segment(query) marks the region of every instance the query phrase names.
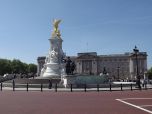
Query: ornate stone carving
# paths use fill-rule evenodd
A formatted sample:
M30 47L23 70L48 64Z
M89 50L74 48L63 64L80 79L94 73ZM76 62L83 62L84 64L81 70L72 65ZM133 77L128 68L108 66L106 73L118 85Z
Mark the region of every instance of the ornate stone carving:
M58 52L57 52L53 49L51 52L51 58L53 59L57 59L58 57Z
M53 27L53 31L52 35L54 39L57 35L57 38L60 38L61 34L60 33L60 29L59 31L58 26L61 21L62 20L54 19L53 21L53 25L54 29Z
M62 49L62 39L60 37L60 31L58 30L58 26L61 21L62 20L57 20L56 18L53 22L53 31L51 39L49 39L51 47L50 45L50 47L48 56L46 58L45 62L44 67L41 72L41 77L47 78L51 79L49 78L61 78L63 67L62 59L64 55Z

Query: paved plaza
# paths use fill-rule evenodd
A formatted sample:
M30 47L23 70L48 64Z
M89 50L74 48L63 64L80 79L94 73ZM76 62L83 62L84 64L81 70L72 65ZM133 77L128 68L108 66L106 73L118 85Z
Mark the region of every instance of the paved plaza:
M150 113L152 114L152 90L150 89L151 90L146 90L138 91L140 90L128 91L103 91L97 92L93 91L87 92L63 92L43 91L44 92L36 91L16 91L4 90L0 92L0 110L1 114L124 114L122 113L129 114L146 114Z

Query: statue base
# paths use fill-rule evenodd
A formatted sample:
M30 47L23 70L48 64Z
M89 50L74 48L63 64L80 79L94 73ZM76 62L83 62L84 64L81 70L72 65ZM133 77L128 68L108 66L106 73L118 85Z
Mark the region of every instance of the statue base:
M46 69L42 77L44 78L53 79L51 78L60 79L61 77L60 73L61 75L59 68L60 70L60 65L57 63L47 63L46 65Z

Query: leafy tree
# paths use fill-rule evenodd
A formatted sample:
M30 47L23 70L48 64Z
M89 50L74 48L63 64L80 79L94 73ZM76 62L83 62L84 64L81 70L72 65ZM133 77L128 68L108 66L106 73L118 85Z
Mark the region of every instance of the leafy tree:
M13 61L5 59L0 59L0 75L3 75L7 73L11 73L22 74L34 73L34 75L37 71L37 66L34 64L28 64L24 63L17 59L11 60Z
M22 63L23 65L22 73L27 74L28 74L28 64L24 63Z
M3 75L7 73L11 73L12 69L11 68L11 61L6 59L0 59L0 75Z
M18 73L16 74L23 73L24 68L23 64L20 60L14 59L11 64L13 74L14 73Z
M37 65L33 64L29 64L28 67L28 72L30 73L34 73L34 75L37 71Z
M148 73L148 78L151 79L152 79L152 66L148 71L148 72L147 75Z

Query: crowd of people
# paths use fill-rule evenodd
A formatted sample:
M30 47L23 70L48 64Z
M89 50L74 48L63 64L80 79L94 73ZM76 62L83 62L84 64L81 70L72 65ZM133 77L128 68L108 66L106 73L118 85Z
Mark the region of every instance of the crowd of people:
M38 75L31 73L27 73L29 74L5 74L2 76L0 76L0 82L2 82L14 79L28 78L33 78L37 76Z

